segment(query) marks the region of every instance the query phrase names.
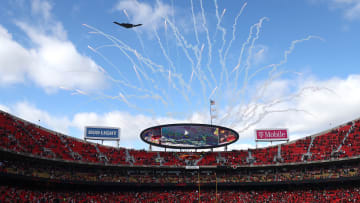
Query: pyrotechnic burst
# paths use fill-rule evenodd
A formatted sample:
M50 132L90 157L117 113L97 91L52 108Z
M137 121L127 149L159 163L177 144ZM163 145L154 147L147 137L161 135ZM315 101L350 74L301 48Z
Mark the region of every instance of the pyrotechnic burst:
M287 74L297 75L298 73L286 69L287 58L293 51L298 43L321 38L312 35L289 42L289 48L283 52L281 61L267 65L254 63L258 41L261 36L263 25L270 20L265 16L256 20L247 30L239 21L247 8L247 3L240 4L236 16L230 16L226 8L219 8L217 0L205 4L211 4L214 10L205 11L203 0L196 1L190 0L186 22L178 19L173 5L171 15L161 16L162 25L140 22L142 26L128 30L124 29L120 32L131 32L135 35L137 40L117 37L99 28L84 23L92 34L100 35L104 40L104 44L88 46L91 50L103 59L107 64L104 70L112 84L111 91L106 91L97 97L118 100L129 108L149 113L156 117L174 116L181 120L188 120L196 112L207 111L210 100L216 101L219 110L217 124L234 128L241 132L260 122L268 115L273 113L294 112L305 112L301 109L291 108L281 108L282 103L293 101L307 91L318 91L324 89L317 87L306 87L302 89L293 91L290 95L282 96L268 100L265 96L268 87L275 81ZM126 19L133 22L135 13L124 11ZM103 53L109 50L113 51L111 57ZM246 38L242 37L244 32L248 33ZM179 111L185 112L180 116Z

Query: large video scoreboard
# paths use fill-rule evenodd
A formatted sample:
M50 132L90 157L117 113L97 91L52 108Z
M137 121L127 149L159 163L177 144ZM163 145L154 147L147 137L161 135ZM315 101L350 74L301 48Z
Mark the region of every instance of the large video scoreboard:
M200 148L212 148L224 146L235 142L238 140L239 136L237 132L231 129L225 127L212 125L202 124L169 124L148 128L141 132L140 136L142 140L149 144L162 147L173 148L189 148L193 149Z

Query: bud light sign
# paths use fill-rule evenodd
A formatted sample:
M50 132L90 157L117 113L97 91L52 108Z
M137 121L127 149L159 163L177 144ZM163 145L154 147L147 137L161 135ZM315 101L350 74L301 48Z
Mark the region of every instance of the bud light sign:
M256 141L287 141L289 140L288 133L287 129L261 129L259 130L255 130Z
M120 130L119 128L105 127L85 127L85 139L119 139L120 137Z

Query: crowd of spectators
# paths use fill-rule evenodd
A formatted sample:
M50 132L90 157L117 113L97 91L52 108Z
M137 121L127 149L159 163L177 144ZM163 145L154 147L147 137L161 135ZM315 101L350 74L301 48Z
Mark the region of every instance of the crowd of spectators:
M186 203L191 202L218 202L222 203L237 202L285 202L283 203L292 202L359 202L360 200L360 188L356 187L350 188L338 188L334 189L326 188L303 189L271 191L265 190L259 191L253 190L249 191L233 190L188 190L173 190L153 191L145 191L141 192L137 191L129 192L75 192L43 191L26 189L6 186L0 186L0 202L36 202L40 203L51 202L57 202L72 203L77 202L81 203L90 202L128 202L135 203L142 202L149 203L182 202Z
M134 184L184 185L208 184L216 184L214 183L224 184L268 183L291 182L311 181L315 182L333 180L342 180L346 178L360 177L360 164L357 160L350 162L338 161L330 164L320 165L307 164L302 166L292 167L294 166L268 167L248 167L233 169L230 168L221 170L216 169L196 170L163 169L149 168L134 168L102 167L89 165L69 164L56 164L56 162L46 161L37 161L33 159L21 158L14 158L6 159L4 155L0 160L0 174L5 175L15 175L24 176L35 179L41 178L47 181L64 182L82 182L97 183Z
M302 182L325 182L331 180L340 182L348 178L360 178L360 165L359 161L360 149L360 120L350 122L324 133L307 137L285 144L264 148L224 152L156 152L109 147L88 142L57 133L20 119L4 112L0 111L0 174L4 176L11 175L44 180L48 183L55 182L62 182L67 183L76 181L99 184L104 183L130 184L137 185L147 184L183 186L192 185L220 185L250 183L276 183L288 181L296 184ZM40 190L31 189L6 185L1 185L0 190L0 202L139 202L198 202L200 197L201 202L269 202L360 202L360 188L355 186L348 188L339 187L335 189L326 188L310 189L294 189L274 191L260 190L243 191L237 190L219 190L216 194L215 190L171 190L138 192L140 191L104 192L79 192ZM174 167L167 168L149 167L140 168L135 166L188 166L188 165L211 166L229 166L233 168L192 170ZM321 164L313 161L330 160L333 162ZM350 156L354 161L339 160ZM19 152L21 155L15 155L11 152ZM298 163L291 166L287 163ZM299 164L304 162L308 164Z
M169 166L204 165L219 166L266 165L288 163L297 163L324 160L331 160L339 158L352 157L360 156L360 120L348 123L321 134L307 137L292 142L270 147L239 151L221 152L154 152L142 150L132 150L124 148L118 148L105 146L88 142L51 131L31 123L24 121L4 112L0 112L0 148L46 158L79 162L102 164L143 166L141 165L160 166Z

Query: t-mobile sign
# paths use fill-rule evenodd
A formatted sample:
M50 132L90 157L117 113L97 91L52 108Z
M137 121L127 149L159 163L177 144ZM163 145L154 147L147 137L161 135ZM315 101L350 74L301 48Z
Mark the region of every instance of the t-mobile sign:
M287 129L258 129L260 130L255 130L256 141L285 141L289 140Z

